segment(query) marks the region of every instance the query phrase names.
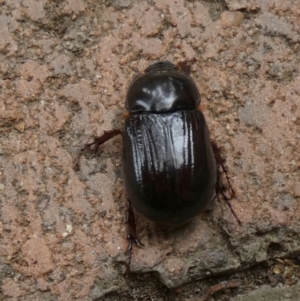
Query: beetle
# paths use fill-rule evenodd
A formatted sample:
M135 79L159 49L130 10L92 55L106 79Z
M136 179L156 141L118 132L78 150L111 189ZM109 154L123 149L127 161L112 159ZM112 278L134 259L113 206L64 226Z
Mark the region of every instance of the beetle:
M95 144L96 149L105 142L117 135L122 135L123 141L123 159L122 163L125 188L129 201L127 220L129 227L130 252L132 248L132 242L142 244L137 235L134 215L132 206L145 217L160 224L175 227L184 224L209 207L215 198L222 194L225 200L230 199L225 192L226 188L221 179L221 173L225 172L232 194L234 194L224 165L225 161L220 154L220 150L215 143L210 140L208 127L204 116L199 107L201 100L200 93L195 82L190 76L190 68L185 62L177 66L168 61L159 61L146 68L144 73L136 76L131 83L126 95L125 106L128 112L123 131L116 129L105 133L83 148L78 156L87 148ZM239 221L229 203L228 203L233 214Z

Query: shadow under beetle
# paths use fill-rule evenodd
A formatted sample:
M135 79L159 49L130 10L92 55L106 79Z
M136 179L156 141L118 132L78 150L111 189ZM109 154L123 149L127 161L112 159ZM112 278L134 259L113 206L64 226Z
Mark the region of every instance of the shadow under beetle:
M127 93L125 105L129 114L126 118L123 131L116 129L105 133L83 148L79 154L78 159L85 149L93 145L98 149L99 146L115 136L121 134L123 139L123 176L128 199L127 221L129 228L129 251L132 251L132 242L143 244L139 241L136 230L135 219L132 206L145 217L160 224L175 227L185 223L209 207L213 200L221 194L228 201L229 197L225 194L226 188L221 179L221 173L225 172L232 194L234 194L224 165L225 161L221 156L219 149L215 143L210 140L207 124L203 114L199 108L201 100L199 91L193 79L189 75L190 69L184 62L178 67L168 61L161 61L151 65L146 69L144 74L137 75L131 83ZM229 203L227 202L236 219L240 223Z

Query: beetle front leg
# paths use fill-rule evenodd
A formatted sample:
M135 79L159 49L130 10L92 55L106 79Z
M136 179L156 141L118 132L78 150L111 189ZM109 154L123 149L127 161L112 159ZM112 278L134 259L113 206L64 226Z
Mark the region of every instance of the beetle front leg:
M118 135L122 134L122 131L118 129L113 129L115 130L105 131L104 134L98 137L94 138L94 141L91 143L86 144L80 151L76 161L75 166L78 166L80 157L87 148L89 148L94 145L96 146L95 148L95 152L97 152L98 148L107 141Z
M140 245L144 247L144 245L139 239L137 233L136 226L136 222L134 213L132 205L129 199L127 201L127 205L126 222L128 226L128 234L127 238L129 241L128 251L129 253L129 267L131 262L131 258L132 246L134 242L136 245Z
M196 58L192 58L194 59L182 61L177 64L177 66L181 72L186 73L184 74L190 75L191 71L192 62L193 63L197 61L197 59Z
M228 171L225 165L226 161L222 156L221 154L221 150L214 141L211 141L211 143L215 158L217 166L217 173L216 194L216 198L220 199L219 198L220 193L221 194L226 202L232 213L240 225L242 224L238 217L237 216L229 201L230 199L226 192L227 192L227 188L230 187L229 188L231 192L231 196L235 196L236 195L234 190L232 186L228 175ZM225 174L227 183L228 183L228 186L224 184L222 180L222 174Z

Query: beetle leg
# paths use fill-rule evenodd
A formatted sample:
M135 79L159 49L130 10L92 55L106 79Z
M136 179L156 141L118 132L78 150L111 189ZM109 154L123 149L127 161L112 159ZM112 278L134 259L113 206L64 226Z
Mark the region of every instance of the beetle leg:
M190 75L191 69L191 64L197 61L197 60L198 59L194 58L190 60L186 60L178 63L177 66L181 72L185 73L186 74Z
M128 226L128 234L127 238L129 241L128 251L129 253L129 266L131 262L131 256L133 242L136 245L140 245L144 247L144 245L139 239L137 233L136 226L136 222L134 213L132 205L129 199L128 198L127 203L126 222Z
M98 148L107 141L120 134L122 134L122 131L118 129L113 129L115 130L105 131L104 134L98 137L94 138L94 141L91 143L86 144L80 151L76 161L75 166L78 166L79 162L79 160L84 151L94 145L96 146L95 148L95 152L97 152Z
M217 166L217 177L216 190L216 194L215 198L219 198L220 194L221 194L230 209L230 210L240 225L242 224L235 212L229 201L230 201L230 198L226 192L228 187L229 187L229 188L231 192L231 196L235 196L236 194L232 186L228 175L228 171L225 165L226 160L221 156L221 151L220 149L214 141L211 141L211 143L215 158ZM222 180L222 174L225 174L228 185L229 186L227 187Z

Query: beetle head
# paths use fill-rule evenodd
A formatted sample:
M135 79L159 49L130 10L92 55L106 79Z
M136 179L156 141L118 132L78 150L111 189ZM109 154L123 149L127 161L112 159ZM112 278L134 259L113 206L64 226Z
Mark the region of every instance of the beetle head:
M154 72L159 72L173 70L179 70L177 66L168 61L159 61L151 65L145 69L145 73Z

